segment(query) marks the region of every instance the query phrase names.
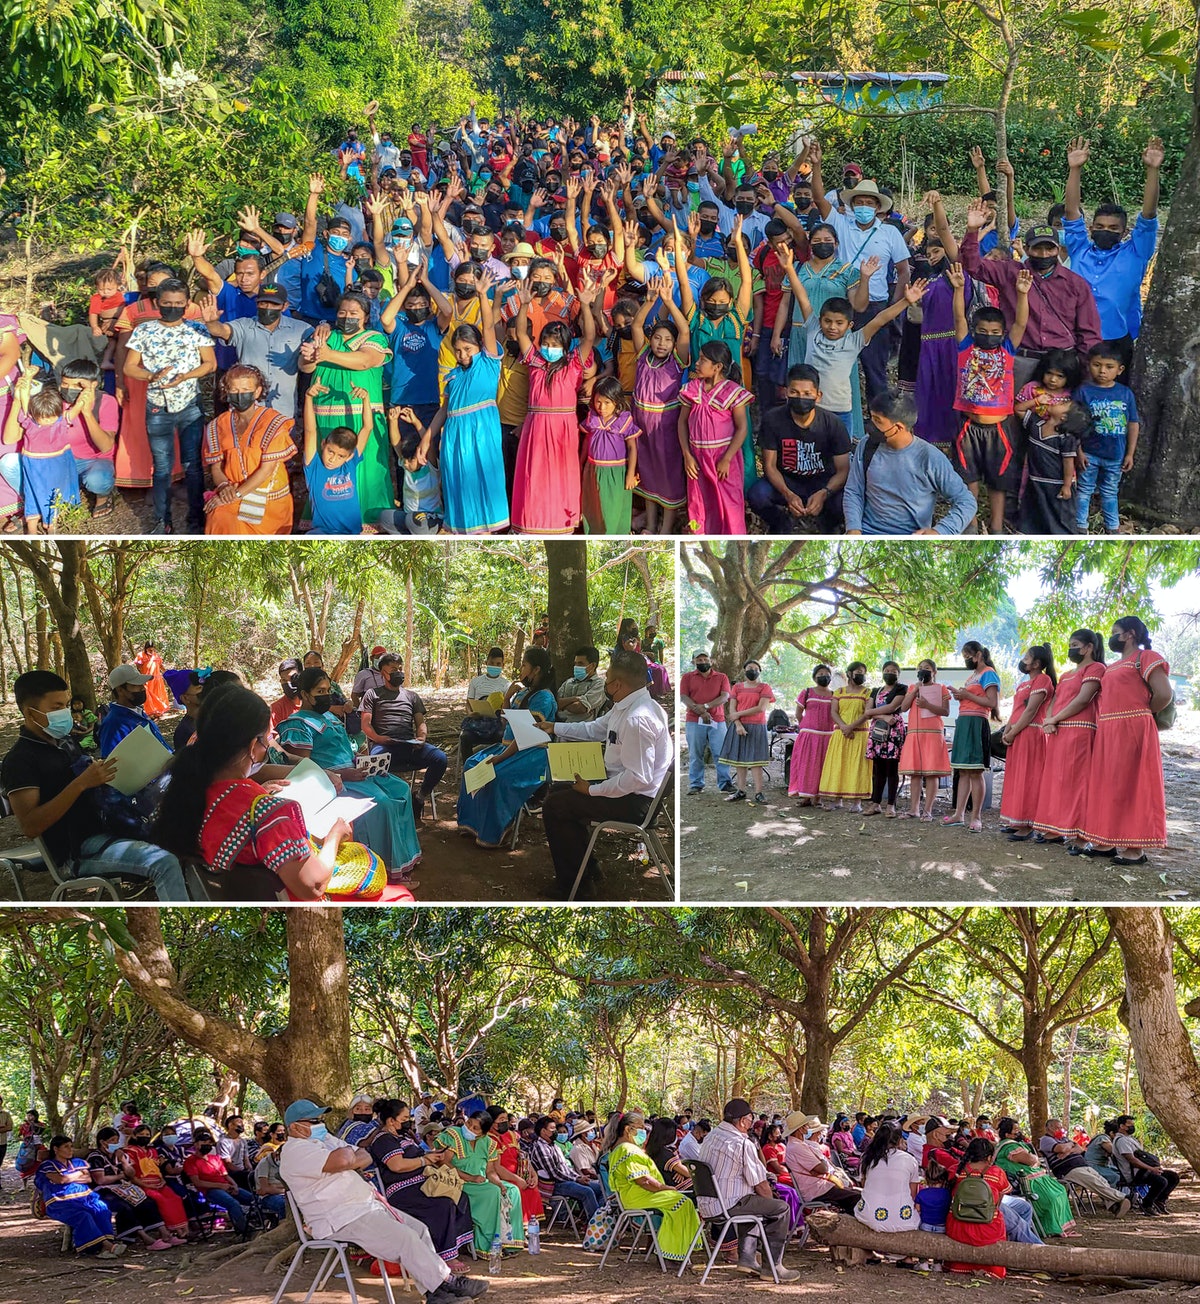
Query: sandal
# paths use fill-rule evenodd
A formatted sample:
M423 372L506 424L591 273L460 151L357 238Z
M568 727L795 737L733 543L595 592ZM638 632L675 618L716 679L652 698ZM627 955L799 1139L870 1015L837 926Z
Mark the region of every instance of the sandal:
M1031 840L1033 836L1032 829L1030 832L1022 834L1011 832L1007 835L1010 842L1023 842Z
M922 822L927 822L932 823L934 819L933 813L927 813L919 816L919 820Z
M1148 857L1144 852L1135 858L1127 858L1119 856L1113 856L1113 863L1116 865L1129 866L1139 865L1148 863Z
M975 833L982 833L983 829L981 821L972 821L968 827L970 832Z
M960 819L951 814L942 818L942 822L943 826L952 826L965 825L965 819Z

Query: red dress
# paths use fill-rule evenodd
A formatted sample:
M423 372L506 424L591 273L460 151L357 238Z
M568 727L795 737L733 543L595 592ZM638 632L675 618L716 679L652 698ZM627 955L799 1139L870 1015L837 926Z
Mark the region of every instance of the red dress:
M1046 737L1041 787L1036 808L1035 829L1054 837L1073 838L1079 833L1084 814L1093 744L1096 736L1098 694L1087 705L1084 710L1059 724L1055 733ZM1094 662L1083 668L1076 667L1064 673L1059 681L1050 713L1056 713L1074 701L1084 682L1103 679L1106 668L1102 663Z
M991 1189L994 1197L995 1213L991 1223L985 1224L960 1222L952 1213L947 1215L946 1234L950 1239L965 1244L979 1246L1002 1242L1006 1239L1006 1229L1000 1206L1001 1197L1010 1190L1008 1179L1001 1169L993 1165L980 1174ZM1005 1276L1005 1267L950 1262L946 1265L950 1271L986 1271L1000 1278ZM959 1177L953 1181L951 1191L958 1185Z
M523 359L529 371L529 409L520 433L512 498L512 525L515 533L572 534L580 522L582 489L580 448L581 440L577 416L578 395L583 369L577 349L552 375L539 349L533 348Z
M521 1161L524 1157L514 1133L510 1132L505 1134L491 1133L500 1148L499 1161L501 1166L514 1175L522 1175L533 1179L533 1184L521 1189L522 1223L526 1226L531 1218L543 1219L545 1215L543 1200L537 1185L536 1177L527 1163L522 1165ZM522 1166L525 1170L524 1175L520 1173Z
M1044 695L1031 723L1017 735L1007 750L1000 812L1003 822L1019 825L1032 824L1037 812L1045 755L1046 736L1040 728L1055 688L1048 676L1042 672L1020 685L1015 692L1013 708L1009 723L1015 722L1024 712L1033 693L1041 690Z
M1157 726L1149 709L1150 693L1148 678L1158 666L1169 675L1169 665L1159 652L1145 650L1107 666L1098 699L1097 731L1091 757L1085 811L1079 835L1102 846L1163 847L1167 845L1166 813L1161 754Z

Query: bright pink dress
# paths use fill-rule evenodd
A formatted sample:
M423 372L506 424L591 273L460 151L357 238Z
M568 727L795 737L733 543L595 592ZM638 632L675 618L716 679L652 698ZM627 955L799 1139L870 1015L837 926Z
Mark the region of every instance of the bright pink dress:
M1091 699L1082 712L1058 724L1056 732L1046 737L1045 757L1034 828L1053 837L1073 838L1079 833L1084 813L1095 734L1099 695ZM1103 680L1107 667L1094 661L1085 668L1074 667L1063 674L1058 683L1050 713L1055 713L1070 704L1088 680Z
M699 466L699 478L686 482L690 530L699 535L744 535L746 531L744 490L744 457L740 448L732 460L727 477L723 480L718 477L717 464L734 439L734 408L752 402L753 395L736 382L726 379L711 387L694 377L680 390L680 400L689 410L689 447Z
M792 752L788 788L788 795L815 799L818 793L822 768L833 728L832 712L833 698L831 691L822 696L819 689L804 689L797 695L796 708L799 730Z
M581 520L581 439L577 414L578 393L583 369L578 350L573 351L564 365L551 374L539 349L531 349L523 359L529 370L529 408L521 430L515 473L511 515L514 532L542 534L572 534Z
M1019 825L1032 824L1037 814L1046 750L1046 736L1040 727L1054 695L1054 687L1046 673L1040 673L1017 687L1009 723L1013 723L1025 711L1031 695L1037 691L1044 692L1044 696L1030 725L1018 734L1007 750L1000 812L1003 822Z

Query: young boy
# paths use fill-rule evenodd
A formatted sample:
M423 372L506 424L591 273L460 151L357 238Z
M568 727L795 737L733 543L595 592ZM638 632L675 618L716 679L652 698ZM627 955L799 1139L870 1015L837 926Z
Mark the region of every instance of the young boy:
M358 494L357 475L364 451L373 427L373 415L368 391L353 387L352 394L362 405L359 432L347 426L336 427L320 441L314 409L314 399L329 390L315 380L306 391L304 407L304 471L312 512L311 534L360 535L364 530Z
M416 412L407 406L388 411L389 437L403 467L402 488L402 502L404 513L423 514L440 518L443 510L439 472L432 461L420 462L416 456L417 442L405 446L402 440L401 422L422 432L425 427Z
M1138 409L1133 391L1117 380L1124 370L1120 349L1101 341L1088 352L1088 380L1078 388L1074 397L1091 411L1093 433L1084 439L1078 463L1076 526L1080 533L1086 533L1091 495L1098 490L1105 531L1111 534L1119 531L1118 491L1122 474L1132 469L1140 428Z
M114 327L125 305L120 276L115 268L108 268L98 273L95 279L95 293L89 297L88 319L92 335L97 338L106 338L107 342L101 365L103 370L113 370L113 359L115 348L115 336Z
M1072 501L1076 475L1076 462L1080 443L1091 431L1091 419L1087 408L1079 402L1053 404L1040 414L1034 409L1026 410L1023 419L1026 437L1024 478L1016 520L1017 529L1023 534L1071 535L1075 533L1076 503Z
M953 310L958 346L958 385L954 408L966 416L955 442L954 463L973 497L977 496L981 479L990 492L989 532L994 535L1003 534L1007 496L1017 490L1020 468L1005 426L1014 411L1013 359L1027 328L1028 298L1033 273L1023 267L1016 279L1016 311L1011 329L1006 336L1004 314L997 308L980 308L968 324L965 307L965 276L961 264L953 264L946 273L953 288Z

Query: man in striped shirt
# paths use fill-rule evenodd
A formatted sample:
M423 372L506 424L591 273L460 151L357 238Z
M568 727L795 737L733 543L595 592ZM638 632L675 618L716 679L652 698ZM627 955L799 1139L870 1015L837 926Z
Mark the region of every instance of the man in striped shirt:
M789 1213L787 1204L773 1196L768 1174L757 1147L750 1135L754 1117L751 1105L744 1099L734 1098L725 1105L722 1122L706 1136L699 1149L699 1160L708 1165L733 1214L757 1214L763 1221L769 1247L781 1282L796 1280L801 1273L783 1266L782 1257L789 1229ZM759 1273L764 1279L772 1279L769 1264L757 1265L755 1250L756 1234L739 1227L738 1267ZM712 1198L698 1197L701 1218L714 1218L721 1214L719 1203Z

